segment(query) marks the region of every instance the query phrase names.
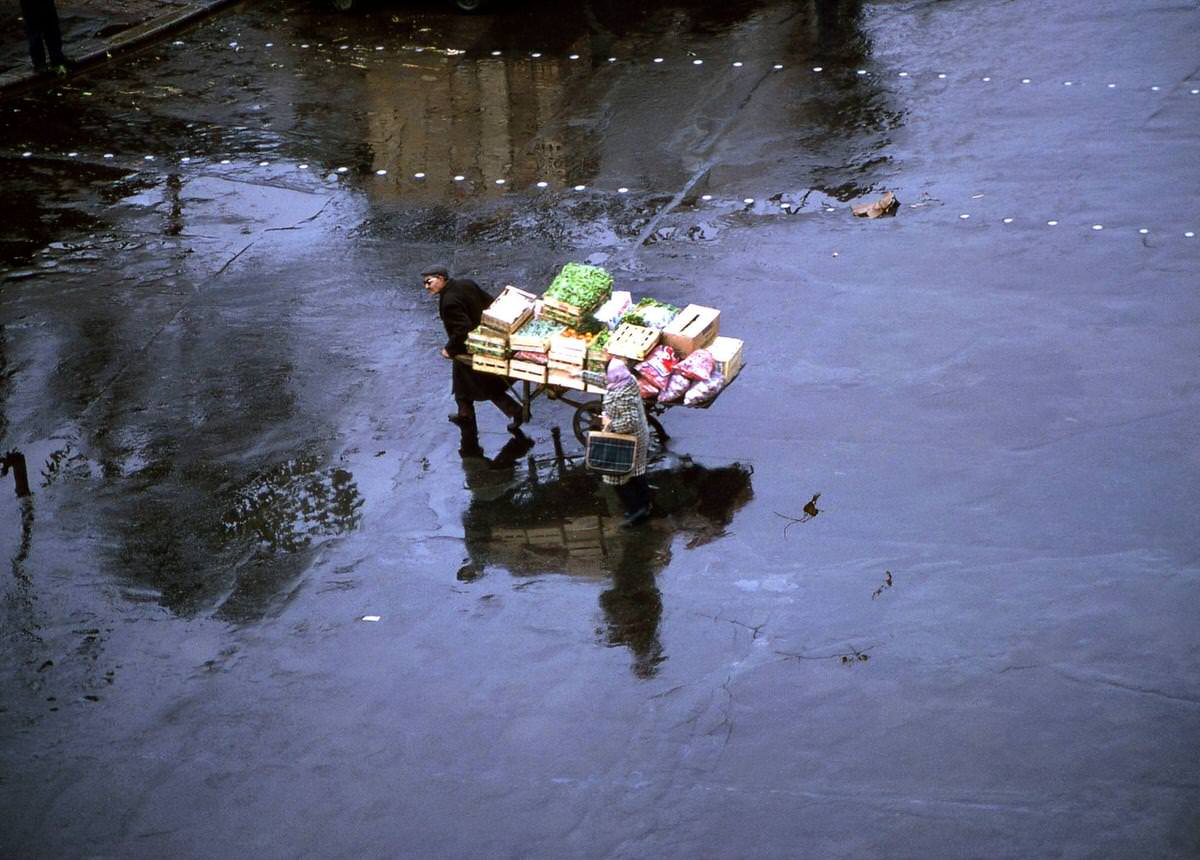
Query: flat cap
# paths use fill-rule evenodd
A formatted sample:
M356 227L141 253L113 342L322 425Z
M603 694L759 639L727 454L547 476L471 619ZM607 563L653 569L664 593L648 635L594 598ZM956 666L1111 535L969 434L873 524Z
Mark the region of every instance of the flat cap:
M447 267L440 265L436 265L428 268L421 272L421 276L440 276L449 280L449 273Z

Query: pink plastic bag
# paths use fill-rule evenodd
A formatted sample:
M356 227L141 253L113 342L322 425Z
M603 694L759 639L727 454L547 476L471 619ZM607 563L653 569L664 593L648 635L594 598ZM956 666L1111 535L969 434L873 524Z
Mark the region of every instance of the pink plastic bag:
M671 375L668 380L666 387L658 394L658 402L663 403L669 403L676 402L681 399L692 384L692 380L688 379L678 368Z
M719 372L713 372L707 380L695 382L685 394L684 405L690 407L701 407L713 399L725 385L724 376Z
M676 365L675 372L681 373L691 380L699 381L709 379L715 367L715 360L707 349L700 349L693 352Z
M674 351L669 345L658 345L645 360L634 366L640 378L641 378L653 385L656 391L660 391L666 387L668 379L676 363Z

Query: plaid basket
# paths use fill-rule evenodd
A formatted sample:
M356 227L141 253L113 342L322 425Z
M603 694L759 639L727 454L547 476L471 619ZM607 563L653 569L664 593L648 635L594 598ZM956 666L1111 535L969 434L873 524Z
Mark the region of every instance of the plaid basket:
M636 460L638 436L597 431L592 431L588 435L585 457L585 467L589 471L604 475L617 476L626 475L633 471Z

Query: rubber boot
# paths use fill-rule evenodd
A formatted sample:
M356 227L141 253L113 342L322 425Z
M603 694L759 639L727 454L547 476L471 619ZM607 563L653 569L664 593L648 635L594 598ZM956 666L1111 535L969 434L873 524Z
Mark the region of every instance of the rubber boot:
M459 426L461 431L461 442L459 452L461 457L484 457L484 452L479 444L477 424L475 416L460 416Z

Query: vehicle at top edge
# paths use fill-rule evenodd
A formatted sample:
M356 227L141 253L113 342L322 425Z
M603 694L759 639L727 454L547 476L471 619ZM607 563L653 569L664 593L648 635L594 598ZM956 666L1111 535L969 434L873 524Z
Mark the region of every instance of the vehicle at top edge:
M489 0L450 0L451 4L460 12L471 14L483 11L490 6ZM347 12L364 5L364 0L329 0L335 11Z

